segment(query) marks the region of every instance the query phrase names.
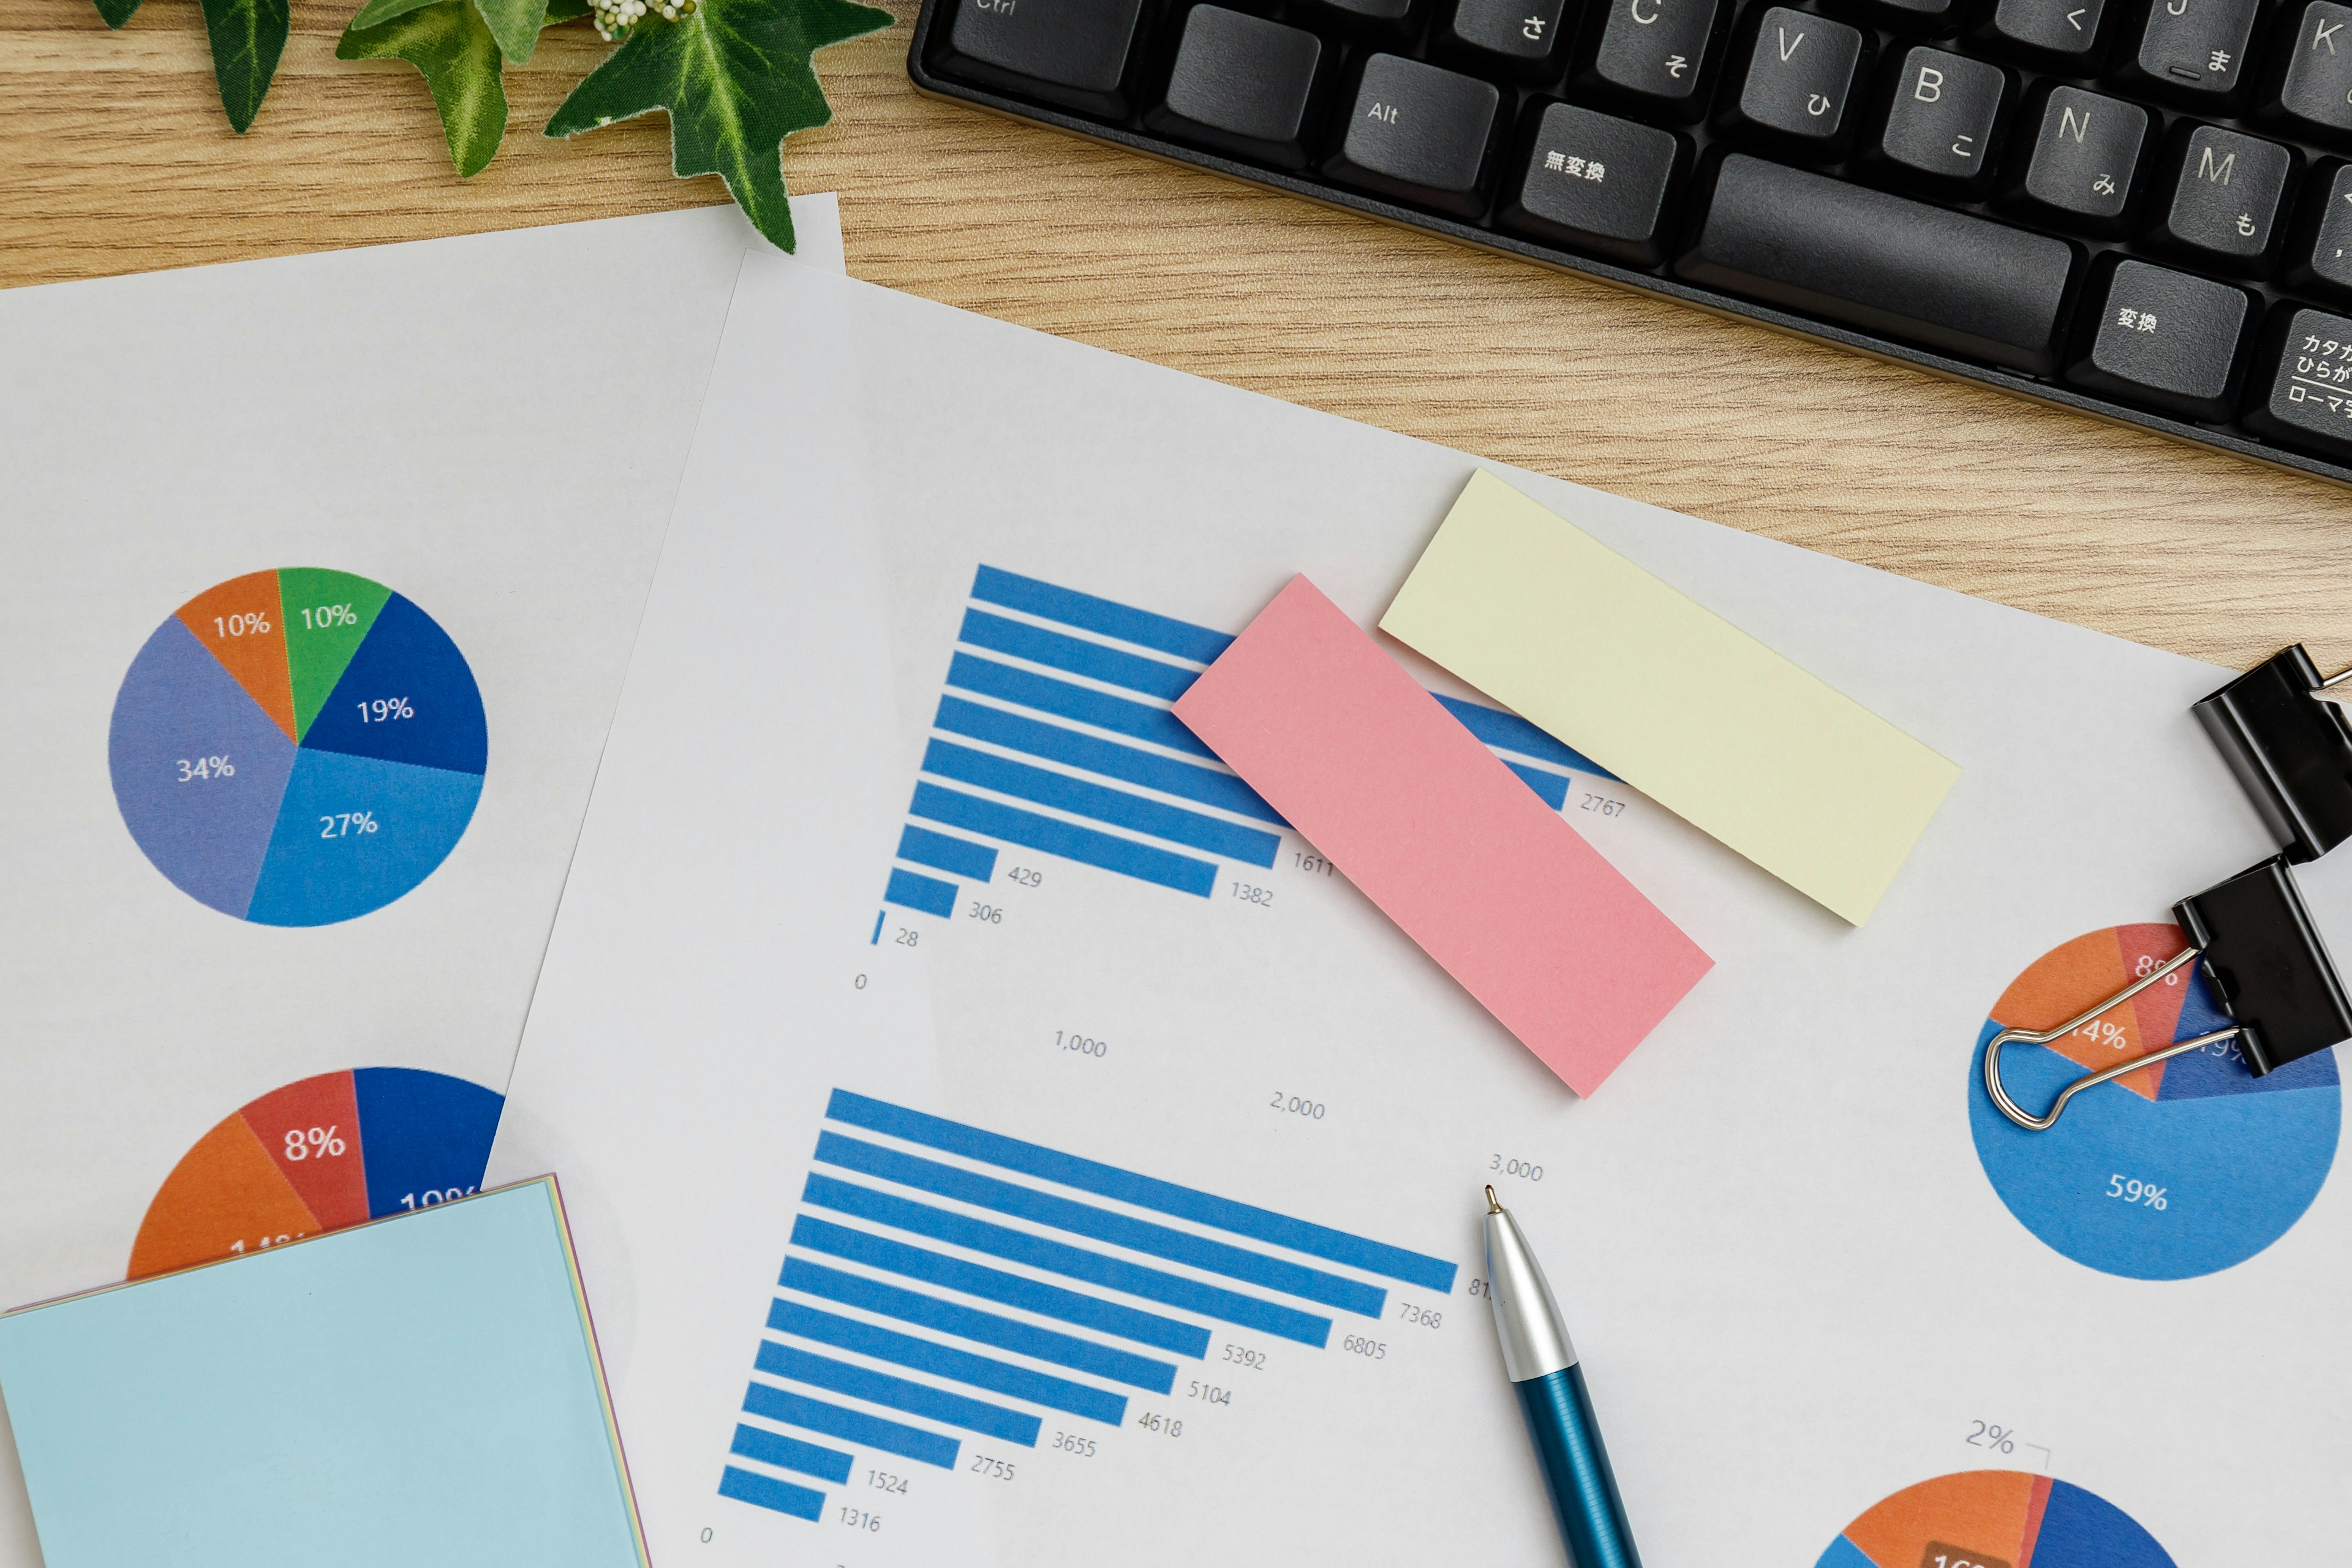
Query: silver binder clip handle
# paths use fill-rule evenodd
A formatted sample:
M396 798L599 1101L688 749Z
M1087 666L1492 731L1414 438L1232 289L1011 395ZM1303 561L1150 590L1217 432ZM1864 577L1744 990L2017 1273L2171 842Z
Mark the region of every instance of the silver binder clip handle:
M2060 1091L2046 1115L2035 1118L2020 1107L2007 1092L2000 1074L2000 1052L2011 1042L2046 1046L2079 1029L2199 958L2202 950L2190 947L2121 991L2066 1022L2047 1030L2003 1029L1987 1044L1983 1070L1986 1090L1997 1109L2013 1123L2032 1132L2050 1130L2075 1095L2137 1069L2236 1036L2240 1031L2238 1026L2170 1044L2072 1080Z

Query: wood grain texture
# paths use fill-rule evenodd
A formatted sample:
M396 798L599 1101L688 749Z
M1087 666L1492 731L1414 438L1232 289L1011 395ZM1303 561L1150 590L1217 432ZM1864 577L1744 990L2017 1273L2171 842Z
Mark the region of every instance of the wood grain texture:
M840 191L849 266L857 277L1418 437L1494 457L2163 647L2242 667L2300 638L2326 668L2352 659L2352 490L1595 285L918 96L904 77L904 26L818 57L836 121L790 141L785 173L794 189ZM514 110L499 159L470 182L455 178L424 83L404 65L332 58L348 6L294 0L294 30L275 87L247 137L229 132L214 92L199 11L190 0L152 0L121 34L109 34L85 0L0 0L0 285L9 286L703 204L725 198L717 181L670 178L665 121L651 116L559 143L538 134L558 100L604 51L584 25L555 29L507 83Z

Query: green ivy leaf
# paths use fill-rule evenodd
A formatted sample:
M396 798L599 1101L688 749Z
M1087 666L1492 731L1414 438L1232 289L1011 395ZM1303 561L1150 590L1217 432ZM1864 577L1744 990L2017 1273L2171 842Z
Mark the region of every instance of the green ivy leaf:
M497 41L505 58L519 65L527 62L534 49L540 31L546 24L548 0L474 0L478 9Z
M831 112L811 63L814 51L893 25L890 13L845 0L701 0L695 9L674 22L654 14L635 23L618 49L574 89L549 121L545 135L562 138L658 109L670 114L674 173L681 177L717 173L755 226L782 250L792 251L794 241L781 161L782 142L793 132L827 124Z
M489 163L501 142L508 109L502 83L503 49L476 0L369 0L349 23L336 47L339 59L397 58L415 65L425 78L439 110L455 168L461 177L469 177ZM554 26L591 16L590 0L541 0L542 26Z
M220 98L233 129L241 135L249 128L268 90L289 32L289 0L201 0Z
M111 29L119 29L125 26L139 9L142 0L95 0L96 8L105 24Z
M469 177L489 163L500 142L509 109L501 80L501 53L498 41L471 0L430 0L402 11L382 24L362 28L356 16L337 44L336 58L349 59L395 58L408 61L424 74L439 111L453 163L460 177Z
M548 21L548 0L473 0L482 18L498 42L503 58L519 64L526 62L535 47L538 33ZM347 26L347 31L372 29L394 19L438 2L435 0L368 0ZM583 5L575 15L589 15L588 8ZM573 19L569 15L557 20Z
M347 24L346 35L353 31L373 29L391 20L436 3L437 0L368 0Z

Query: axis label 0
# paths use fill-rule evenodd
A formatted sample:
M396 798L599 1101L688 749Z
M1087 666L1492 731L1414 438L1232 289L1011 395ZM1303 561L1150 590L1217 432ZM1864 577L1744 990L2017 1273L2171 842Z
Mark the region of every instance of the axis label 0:
M467 661L443 629L412 601L364 577L323 569L289 568L239 576L198 595L163 622L135 657L114 703L109 760L117 805L133 838L158 870L185 893L215 910L257 923L307 927L355 918L397 900L428 877L457 845L479 799L487 766L487 726L481 697Z
M503 1096L456 1077L410 1068L366 1068L305 1079L257 1098L219 1122L179 1161L150 1205L136 1238L127 1273L136 1279L248 1252L470 1194L478 1189L503 1104Z

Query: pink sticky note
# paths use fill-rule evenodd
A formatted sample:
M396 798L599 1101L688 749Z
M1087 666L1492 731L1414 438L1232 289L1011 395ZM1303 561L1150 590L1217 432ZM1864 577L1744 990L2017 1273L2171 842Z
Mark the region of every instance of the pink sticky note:
M1173 707L1178 717L1564 1081L1588 1096L1710 968L1713 961L1301 574L1293 580Z

